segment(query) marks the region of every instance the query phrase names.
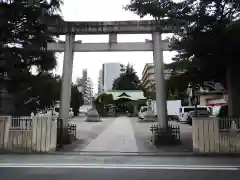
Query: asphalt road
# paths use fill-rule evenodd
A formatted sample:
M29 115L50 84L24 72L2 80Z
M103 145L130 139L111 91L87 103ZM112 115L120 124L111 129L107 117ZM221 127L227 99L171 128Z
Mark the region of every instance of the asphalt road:
M8 180L24 180L28 179L41 180L51 180L55 179L62 180L118 180L124 180L128 179L133 180L146 180L144 179L153 180L153 179L160 180L203 180L212 179L225 180L229 179L234 180L239 180L240 175L240 171L236 168L210 169L206 167L202 169L200 168L196 169L192 169L188 167L182 169L171 167L134 167L135 166L129 167L106 167L102 166L92 167L78 167L73 167L24 167L18 168L12 167L0 168L1 179Z
M124 180L128 179L133 180L150 180L154 179L159 180L206 180L210 179L227 180L229 179L234 180L239 180L240 174L240 158L236 157L194 157L190 156L182 157L175 156L171 157L165 156L95 156L73 155L0 155L0 171L1 179L6 180L25 180L29 179L40 180L52 180L54 179L63 180Z

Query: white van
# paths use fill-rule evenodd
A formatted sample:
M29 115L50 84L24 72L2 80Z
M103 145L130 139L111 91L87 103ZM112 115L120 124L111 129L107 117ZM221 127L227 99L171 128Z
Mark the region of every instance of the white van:
M183 106L179 108L179 121L182 122L187 122L187 118L188 112L193 111L195 110L195 106ZM204 111L209 111L210 115L211 113L211 107L205 106L197 106L197 110Z
M53 116L55 116L59 117L60 107L61 106L55 106L53 109ZM69 118L72 118L74 114L73 115L73 111L71 107L70 109L69 112Z

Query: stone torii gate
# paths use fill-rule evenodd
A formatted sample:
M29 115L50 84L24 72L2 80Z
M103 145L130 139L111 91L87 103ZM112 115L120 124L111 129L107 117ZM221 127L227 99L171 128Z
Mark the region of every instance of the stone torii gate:
M168 123L167 114L166 102L165 81L164 74L163 51L170 51L169 42L161 39L161 33L172 33L179 30L179 22L169 22L169 20L162 20L158 21L154 20L149 21L143 20L138 21L119 21L97 22L70 22L62 21L53 23L48 25L48 31L55 35L66 35L65 42L63 43L48 43L46 48L50 51L59 52L64 52L64 59L62 77L60 109L60 118L64 119L64 126L66 126L68 122L69 110L70 106L71 88L72 78L73 56L73 52L99 52L122 51L153 51L153 57L155 70L156 92L157 114L158 118L163 126L167 127ZM152 33L152 41L140 42L117 42L117 34L148 34ZM75 41L75 35L100 35L103 34L109 34L109 43L83 43L80 41Z

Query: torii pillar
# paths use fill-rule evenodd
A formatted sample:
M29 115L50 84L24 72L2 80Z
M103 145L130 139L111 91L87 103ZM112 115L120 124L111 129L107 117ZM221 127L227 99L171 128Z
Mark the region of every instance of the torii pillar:
M153 51L154 69L155 79L156 93L157 113L158 120L162 125L165 128L169 127L168 126L167 112L166 99L166 93L165 82L164 71L163 52L163 47L161 47L162 43L160 42L162 41L160 32L154 32L152 33Z
M59 116L62 120L63 118L63 127L67 127L68 125L69 113L70 107L71 93L72 75L73 61L74 47L74 43L75 35L73 34L67 34L65 38L64 60L63 63L62 80L61 87L60 106L60 112Z

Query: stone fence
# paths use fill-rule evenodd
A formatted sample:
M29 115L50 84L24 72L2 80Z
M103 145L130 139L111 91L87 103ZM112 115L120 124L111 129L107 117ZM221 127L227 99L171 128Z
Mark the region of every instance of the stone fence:
M201 153L240 153L240 118L230 117L223 118L211 117L194 117L193 120L192 124L193 142L193 148L194 152Z

